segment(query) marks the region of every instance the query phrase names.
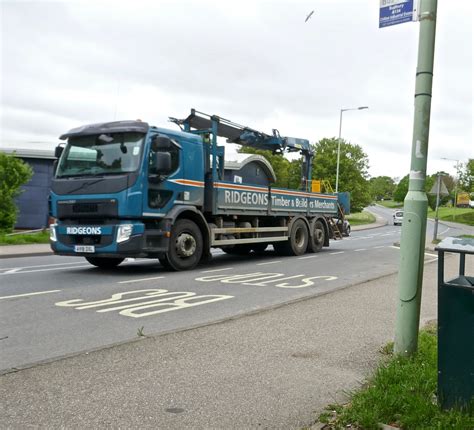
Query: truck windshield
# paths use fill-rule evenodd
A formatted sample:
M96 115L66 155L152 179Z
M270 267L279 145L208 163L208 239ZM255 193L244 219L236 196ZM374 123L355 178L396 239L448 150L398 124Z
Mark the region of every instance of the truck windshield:
M141 158L144 134L139 133L125 132L87 136L71 137L60 160L57 171L56 177L89 176L100 176L108 174L119 174L132 172L138 169Z

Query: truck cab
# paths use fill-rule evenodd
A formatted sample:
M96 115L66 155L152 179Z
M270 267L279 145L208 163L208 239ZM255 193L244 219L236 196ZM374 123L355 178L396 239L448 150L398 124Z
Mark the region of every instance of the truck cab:
M110 123L96 124L73 129L60 137L68 143L59 158L52 186L50 201L51 214L57 221L51 227L51 237L52 249L59 255L85 255L92 264L112 266L119 264L125 257L157 257L168 248L169 230L165 216L177 205L191 205L195 208L202 208L204 196L204 174L202 137L193 134L151 127L147 123L139 121L122 121Z

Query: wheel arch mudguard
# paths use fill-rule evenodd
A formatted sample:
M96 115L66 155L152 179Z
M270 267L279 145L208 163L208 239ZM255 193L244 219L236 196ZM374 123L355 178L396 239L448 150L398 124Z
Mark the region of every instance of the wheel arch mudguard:
M173 225L178 219L188 219L196 223L200 230L203 238L203 248L204 252L209 252L210 246L210 230L208 225L201 211L195 207L190 205L181 205L173 207L167 214L166 217Z

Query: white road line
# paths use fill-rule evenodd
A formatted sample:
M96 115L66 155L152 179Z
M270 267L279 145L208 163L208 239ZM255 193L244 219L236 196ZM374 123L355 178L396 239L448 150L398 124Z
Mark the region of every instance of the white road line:
M434 259L426 261L425 260L425 264L427 264L438 260L438 258L434 258Z
M297 259L307 259L316 258L317 256L318 255L313 255L311 256L300 257Z
M438 256L437 254L433 254L431 253L425 252L425 256L426 255L433 257L436 257L437 260Z
M230 267L228 268L216 269L212 270L202 271L199 273L210 273L222 271L234 269Z
M335 252L329 254L332 255L341 254L345 252L343 251L338 251L340 252Z
M355 249L354 252L364 251L368 250L366 248L363 248L359 249Z
M38 292L32 293L28 293L16 295L6 296L0 297L0 300L12 298L23 297L38 295L45 294L47 294L59 292L62 290L50 290L48 291Z
M60 263L52 264L37 265L31 266L16 267L10 268L0 268L1 271L6 271L20 269L28 269L42 267L60 266L67 265L71 265L84 264L84 260L79 262Z
M261 263L256 264L258 265L264 265L273 264L280 263L283 261L281 260L278 260L269 262Z
M388 246L388 247L393 248L399 250L400 248L401 247L390 245L392 246Z
M379 249L384 248L387 246L385 245L380 245L382 246L377 246L372 249Z
M28 270L17 272L11 273L5 272L7 273L0 273L0 276L12 274L13 275L17 275L27 273L32 273L48 271L57 270L73 269L87 267L91 268L92 266L88 264L86 265L70 267L64 267L52 268L44 269L32 270Z
M146 281L160 279L165 278L162 276L158 276L160 277L143 278L139 279L135 279L123 281L120 281L117 283L122 284L134 283L139 282Z
M9 274L15 273L23 269L21 268L16 268L14 269L10 269L4 272L4 273Z
M441 235L445 233L451 229L449 226L447 229L442 232L441 232L437 234Z

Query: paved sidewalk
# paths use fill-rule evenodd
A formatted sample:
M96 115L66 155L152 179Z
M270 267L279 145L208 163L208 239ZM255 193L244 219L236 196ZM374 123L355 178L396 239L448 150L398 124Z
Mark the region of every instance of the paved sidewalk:
M51 248L49 244L28 244L26 245L4 245L0 246L0 258L10 258L25 257L45 255L53 255Z
M255 314L195 329L147 338L97 351L83 354L0 376L0 415L4 428L101 428L222 429L270 428L275 429L297 429L311 424L327 404L345 401L347 392L358 388L380 360L380 348L393 338L397 291L396 274L314 298L304 300ZM425 267L422 313L422 323L436 318L436 262ZM458 261L453 255L446 258L446 277L453 277L456 273ZM472 272L474 268L471 260L465 272Z

